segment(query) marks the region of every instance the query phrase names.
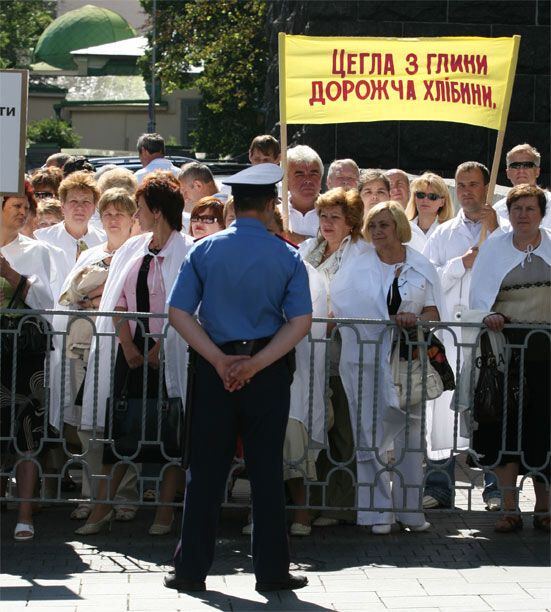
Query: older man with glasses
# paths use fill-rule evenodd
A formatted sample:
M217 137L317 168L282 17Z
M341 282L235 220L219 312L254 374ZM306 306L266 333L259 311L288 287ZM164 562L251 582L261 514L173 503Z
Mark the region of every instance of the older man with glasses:
M346 190L353 189L357 189L360 175L359 169L356 163L353 159L341 159L337 160L334 160L329 167L326 180L328 190L338 187L341 187Z
M527 143L514 146L506 155L507 176L513 186L524 184L535 185L540 174L541 156L536 148ZM503 198L493 205L499 217L505 219L506 223L499 223L504 230L511 229L508 219L508 212L506 204L506 198ZM545 194L547 202L546 209L546 213L541 222L541 227L551 229L551 193L546 190Z

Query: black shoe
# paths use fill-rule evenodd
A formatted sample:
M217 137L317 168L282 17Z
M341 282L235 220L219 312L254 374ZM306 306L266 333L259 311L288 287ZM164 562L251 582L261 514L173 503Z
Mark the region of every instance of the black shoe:
M178 578L174 573L170 573L164 577L164 586L168 588L174 589L178 591L197 592L201 592L206 590L206 586L204 581L197 581L189 579L183 578Z
M306 576L289 574L288 578L286 580L278 581L260 581L256 582L255 590L259 592L267 591L290 590L294 590L302 588L308 584L308 580Z

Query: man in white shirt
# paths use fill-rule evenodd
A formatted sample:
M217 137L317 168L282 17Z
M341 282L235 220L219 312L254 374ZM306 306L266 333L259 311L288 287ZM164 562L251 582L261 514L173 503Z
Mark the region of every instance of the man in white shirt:
M196 203L204 197L213 197L224 203L228 200L228 193L219 188L209 167L205 164L198 162L190 162L183 165L178 174L178 180L180 184L180 191L184 200L184 209L182 215L182 219L185 230L189 231L190 218L191 212Z
M341 187L346 190L358 188L360 173L358 166L354 160L349 158L345 159L334 160L329 167L326 180L327 188L330 189Z
M137 142L137 149L139 157L143 167L135 172L135 175L139 186L147 174L158 170L169 171L177 178L180 169L173 165L169 160L165 158L165 145L163 137L157 133L144 133L139 138Z
M523 184L536 185L540 174L541 156L536 148L527 143L514 146L506 155L506 170L507 176L513 186ZM505 197L494 204L494 208L501 219L507 222L502 224L503 229L510 231L511 229ZM541 222L541 226L551 230L551 192L545 191L547 203L546 209L546 213Z
M390 198L395 201L399 202L404 209L406 208L410 197L410 183L408 175L401 169L394 168L386 171L385 174L389 180L390 184Z
M289 232L288 236L291 241L297 244L317 234L319 227L319 218L314 206L321 190L321 184L324 170L322 161L318 154L311 147L304 145L298 145L289 149L287 153L287 165L289 200Z
M500 232L496 212L491 206L485 206L490 176L487 168L479 162L470 161L459 164L455 176L457 197L461 208L456 217L438 226L426 243L423 253L433 263L439 274L448 315L451 320L461 321L463 314L469 307L469 291L473 264L478 254L478 245L484 227L487 238L495 231ZM450 408L452 392L447 391L435 401L433 410L442 414L444 410L450 415L446 427L433 428L430 434L430 448L431 468L441 463L444 471L431 471L427 477L423 504L425 508L450 506L452 498L451 488L455 483L453 448L454 413ZM485 486L483 497L489 510L500 510L500 495L495 478L490 474L485 474ZM444 341L448 361L455 366L461 329L455 328L458 339L456 343L448 332L444 333ZM468 447L468 441L458 437L456 448Z

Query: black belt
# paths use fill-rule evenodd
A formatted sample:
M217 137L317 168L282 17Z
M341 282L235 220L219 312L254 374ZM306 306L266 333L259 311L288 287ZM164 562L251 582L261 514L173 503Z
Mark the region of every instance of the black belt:
M272 337L267 337L251 340L236 340L222 344L218 347L226 354L251 356L257 353L265 347L272 339Z

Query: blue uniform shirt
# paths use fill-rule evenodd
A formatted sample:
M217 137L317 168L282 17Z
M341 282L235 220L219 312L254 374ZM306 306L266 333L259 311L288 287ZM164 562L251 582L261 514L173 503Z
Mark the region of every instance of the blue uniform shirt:
M185 259L168 301L171 306L194 315L199 305L199 321L212 340L218 345L235 340L249 340L272 336L276 333L286 320L313 312L307 272L298 251L269 233L259 220L248 218L238 218L230 227L196 243Z

